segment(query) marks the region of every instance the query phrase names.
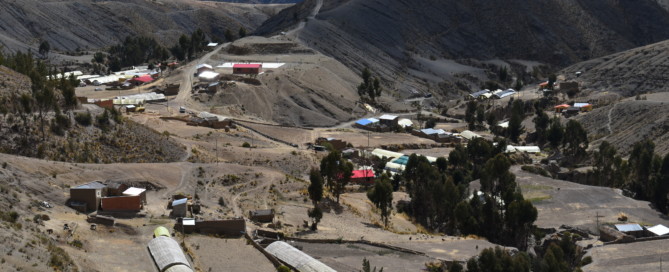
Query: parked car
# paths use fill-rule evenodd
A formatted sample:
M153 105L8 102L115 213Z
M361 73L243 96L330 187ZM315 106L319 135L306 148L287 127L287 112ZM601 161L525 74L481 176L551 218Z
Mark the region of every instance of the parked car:
M181 113L185 113L186 111L185 107L181 106L179 109L180 114Z

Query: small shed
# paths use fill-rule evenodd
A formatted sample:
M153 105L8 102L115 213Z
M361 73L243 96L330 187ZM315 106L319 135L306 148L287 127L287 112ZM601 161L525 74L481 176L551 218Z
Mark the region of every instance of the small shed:
M631 223L629 224L616 224L615 227L617 230L621 232L638 238L639 237L643 237L644 233L644 229L639 224Z
M562 105L558 105L554 107L556 113L560 113L564 110L570 107L570 105L566 104L560 104Z
M398 120L399 120L398 116L386 114L379 117L380 123L389 127L394 127L398 125Z
M251 74L252 75L257 75L261 73L262 68L262 64L234 64L233 67L233 74L240 74L247 75Z
M259 222L265 223L272 222L274 218L275 213L273 209L266 209L264 210L259 210L249 211L249 218L254 221Z
M586 112L591 111L593 109L593 105L589 103L574 103L574 107L578 108L581 110L579 111Z
M131 187L121 193L124 196L139 196L143 204L146 204L146 189L143 188Z
M198 77L200 81L204 81L211 82L218 81L220 77L220 74L212 71L204 71L201 73L199 73Z
M460 136L468 140L473 140L474 138L478 138L482 137L480 135L469 130L466 130L462 132L461 131Z
M70 188L70 202L77 202L86 203L85 210L80 212L91 212L96 211L100 205L102 196L106 194L106 186L100 182L94 181L89 183Z
M213 72L214 70L212 66L208 64L198 64L196 67L197 74L199 75L204 72L206 71L210 71Z
M186 216L187 208L187 203L188 199L186 198L181 198L183 199L178 199L173 201L172 204L172 216L177 217L184 217Z
M337 272L333 269L287 243L282 241L276 241L266 247L266 251L293 269L300 272Z
M669 234L669 228L668 228L665 226L660 224L655 226L647 228L647 230L655 236L663 236Z

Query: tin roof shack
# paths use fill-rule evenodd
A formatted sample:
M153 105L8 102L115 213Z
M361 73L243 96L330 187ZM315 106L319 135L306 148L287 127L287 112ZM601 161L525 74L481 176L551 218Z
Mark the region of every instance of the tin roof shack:
M249 211L249 215L250 219L256 222L265 223L269 223L273 221L275 213L273 209L267 209L265 210L259 210Z
M187 208L187 203L188 199L186 198L181 198L183 199L178 199L171 202L172 209L171 216L176 217L184 217L186 216Z
M351 182L361 184L374 184L375 182L375 175L373 170L369 169L364 169L366 170L356 170L352 171L352 176L350 180Z
M578 108L583 112L587 112L592 111L593 107L593 105L589 103L574 103L574 107Z
M78 202L85 203L85 206L76 205L84 209L79 211L84 213L97 211L100 206L101 199L103 195L106 195L106 186L98 181L94 181L89 183L70 188L70 202Z
M164 272L168 271L173 272L180 271L193 271L190 264L187 259L177 241L169 237L160 236L151 240L148 244L149 251L159 271Z
M643 237L644 235L644 229L638 224L631 223L629 224L616 224L615 227L617 230L625 234L633 236L637 238Z
M466 96L465 95L465 100L472 100L481 99L485 99L489 98L489 96L485 96L485 94L489 94L491 90L485 89L472 93L471 93Z
M665 226L660 224L655 226L647 228L648 232L649 232L653 235L651 236L664 236L668 234L669 234L669 228L668 228Z
M257 75L261 73L262 68L262 64L234 64L233 67L233 74L252 75Z
M394 128L398 126L399 117L398 116L385 114L385 115L380 116L378 119L379 119L381 124L387 126L391 128Z
M200 64L196 66L197 73L198 75L202 73L202 72L209 71L213 72L214 70L212 66L207 64Z
M146 204L146 189L134 187L130 187L121 194L124 196L138 196L140 199L142 204Z
M264 249L269 253L274 256L296 271L303 272L335 272L337 271L299 250L289 244L282 241L275 241Z

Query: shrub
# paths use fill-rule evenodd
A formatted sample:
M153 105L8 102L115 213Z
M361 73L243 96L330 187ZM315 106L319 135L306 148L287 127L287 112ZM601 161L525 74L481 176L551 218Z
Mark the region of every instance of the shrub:
M77 113L75 116L75 121L79 124L83 126L90 126L92 123L92 117L89 111L85 113Z
M219 197L218 204L221 206L225 206L225 201L223 197Z
M251 146L248 142L244 142L242 145L242 147L246 148L250 148Z

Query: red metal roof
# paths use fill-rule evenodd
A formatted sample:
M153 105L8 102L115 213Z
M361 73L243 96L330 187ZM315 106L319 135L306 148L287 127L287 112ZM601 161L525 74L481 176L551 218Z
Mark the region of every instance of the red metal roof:
M350 178L359 178L374 177L374 173L373 170L354 170L353 172L352 170L353 176Z
M130 80L144 83L150 82L154 80L150 75L146 75L138 77L137 77Z
M234 63L233 68L255 68L260 69L262 66L262 64L235 64Z

